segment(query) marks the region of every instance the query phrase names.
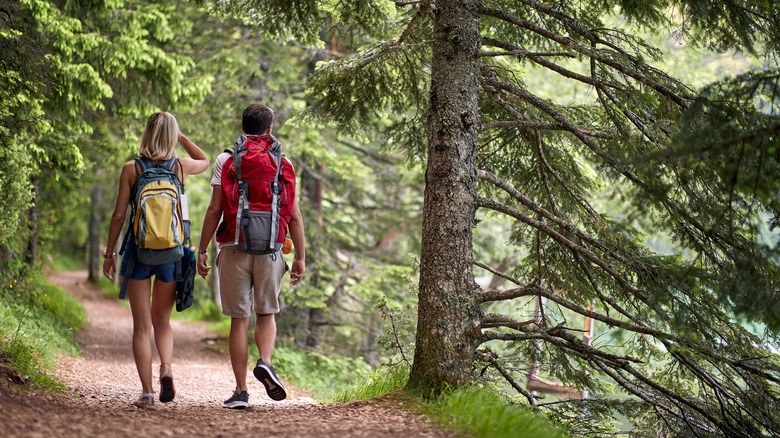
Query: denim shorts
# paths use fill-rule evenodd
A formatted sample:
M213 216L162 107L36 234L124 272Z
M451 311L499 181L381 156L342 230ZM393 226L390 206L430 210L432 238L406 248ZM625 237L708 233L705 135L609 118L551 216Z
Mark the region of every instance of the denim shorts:
M131 280L145 280L155 276L156 279L163 282L175 282L175 272L176 262L171 262L160 265L148 265L141 262L136 258L133 267L133 271L129 277ZM120 272L120 276L126 276L127 262L128 257L136 257L136 248L132 239L128 243L122 262Z

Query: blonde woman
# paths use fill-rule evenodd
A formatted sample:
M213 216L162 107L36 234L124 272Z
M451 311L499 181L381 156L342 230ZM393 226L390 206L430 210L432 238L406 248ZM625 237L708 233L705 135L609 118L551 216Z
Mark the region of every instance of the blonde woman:
M120 274L129 278L127 289L133 321L132 349L142 388L142 394L133 404L141 408L153 407L155 397L152 378L152 351L149 339L153 329L154 339L160 358L160 402L171 402L175 395L171 365L173 349L173 334L170 323L170 317L175 301L175 262L158 265L148 265L136 260L131 264L133 272L127 272L127 260L137 254L133 238L127 238ZM179 142L189 156L173 161L175 173L180 176L182 185L187 175L201 174L209 167L209 160L202 150L186 136L180 132L175 116L167 112L157 112L149 118L141 138L139 155L144 162L161 165L177 157L175 147ZM119 187L114 211L110 222L107 248L104 253L103 273L108 279L113 280L116 273L115 248L124 223L128 206L133 201L138 173L136 161L132 160L123 165L119 181ZM151 276L155 277L153 287Z

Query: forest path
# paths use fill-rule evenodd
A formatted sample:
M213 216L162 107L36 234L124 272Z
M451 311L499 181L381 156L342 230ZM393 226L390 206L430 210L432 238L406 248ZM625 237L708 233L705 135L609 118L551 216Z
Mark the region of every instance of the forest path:
M244 411L221 408L221 401L230 395L234 382L227 354L210 341L215 335L208 332L203 324L172 321L175 339L173 366L176 396L173 402L164 405L157 400L153 409L139 409L130 404L139 396L141 390L131 350L132 321L129 307L118 300L104 295L99 288L86 282L86 271L53 273L48 280L67 290L86 307L89 323L77 337L83 348L83 357L64 357L59 360L57 375L70 389L70 394L41 394L35 391L20 391L4 381L0 386L0 437L97 436L117 437L160 436L236 437L245 436L341 438L358 437L445 437L454 435L438 428L424 418L384 404L360 402L324 405L316 403L294 388L289 388L288 400L276 403L266 396L263 386L249 374L250 407ZM159 361L155 352L153 366L155 383Z

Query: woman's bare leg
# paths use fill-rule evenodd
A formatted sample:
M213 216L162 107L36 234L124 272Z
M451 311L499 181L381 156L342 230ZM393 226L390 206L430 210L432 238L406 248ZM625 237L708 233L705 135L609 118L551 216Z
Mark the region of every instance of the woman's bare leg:
M150 311L150 296L151 280L134 280L130 279L128 283L127 295L130 303L133 320L132 350L139 376L141 381L143 393L153 393L154 391L152 384L152 354L150 340L152 325Z
M154 329L154 336L155 342L161 361L161 365L171 366L174 340L170 319L175 300L175 294L176 282L163 282L155 279L152 292L151 309L151 323Z

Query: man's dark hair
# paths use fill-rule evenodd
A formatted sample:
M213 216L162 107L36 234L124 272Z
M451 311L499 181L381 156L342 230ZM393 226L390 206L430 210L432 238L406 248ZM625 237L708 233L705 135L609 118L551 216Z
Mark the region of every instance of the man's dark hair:
M274 115L273 110L264 105L258 104L250 104L244 111L242 117L242 128L245 133L251 135L259 135L264 134L273 121Z

